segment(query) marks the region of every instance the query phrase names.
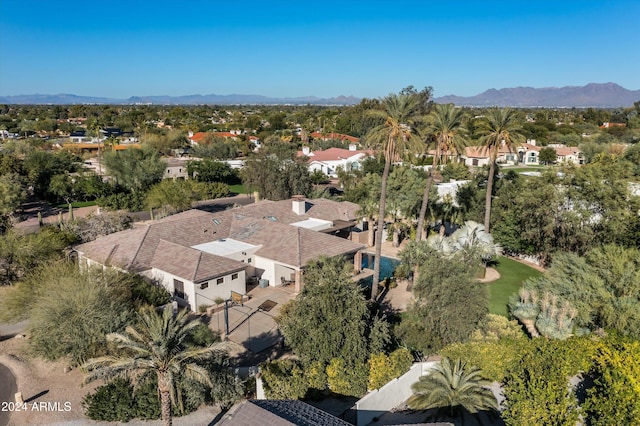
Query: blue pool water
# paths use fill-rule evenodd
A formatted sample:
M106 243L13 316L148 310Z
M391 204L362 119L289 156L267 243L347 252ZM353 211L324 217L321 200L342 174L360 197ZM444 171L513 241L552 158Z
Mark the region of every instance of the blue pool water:
M389 277L392 277L394 272L396 268L401 262L397 259L382 256L381 259L379 279L381 281ZM374 269L375 265L375 256L365 253L363 256L362 265L362 269L367 268ZM368 265L371 264L371 266Z
M399 260L383 256L381 259L379 281L381 284L387 277L392 277L396 268L400 264ZM375 266L375 256L371 254L363 253L362 269L366 268L373 269ZM370 277L360 280L359 283L362 288L370 290L373 282L373 278L371 275Z

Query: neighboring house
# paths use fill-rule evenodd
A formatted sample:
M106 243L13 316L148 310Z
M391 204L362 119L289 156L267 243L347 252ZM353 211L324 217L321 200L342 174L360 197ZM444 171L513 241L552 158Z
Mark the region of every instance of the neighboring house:
M237 404L226 413L218 424L220 426L237 426L258 425L281 426L351 426L351 424L302 401L296 400L246 400Z
M194 133L190 131L187 135L191 145L199 145L205 143L212 138L218 138L227 139L238 140L240 133L239 131L225 132L200 132Z
M80 143L91 142L93 138L91 137L86 136L86 131L84 130L77 130L72 132L69 136L71 143Z
M556 145L552 144L548 146L555 149L557 158L556 161L559 163L567 163L580 164L580 165L585 163L584 155L578 147L568 147L560 144Z
M525 165L539 165L539 155L541 148L536 145L535 141L531 140L526 143L520 145L516 148L518 156L518 162Z
M329 257L341 255L353 261L355 269L360 269L363 245L342 237L349 237L356 222L359 207L355 204L324 199L309 200L296 198L277 202L264 201L239 208L213 213L197 210L190 210L150 223L138 225L132 229L108 235L76 247L81 266L98 265L138 273L161 284L181 302L195 311L200 305L211 305L216 298L229 299L232 292L246 294L246 281L251 277L271 286L294 283L297 292L301 289L304 269L308 263L324 255Z
M363 160L374 155L372 151L357 150L355 144L350 144L348 149L336 148L332 148L322 151L312 151L307 147L303 147L303 150L297 153L298 157L308 157L308 167L310 172L319 171L330 177L337 177L337 169L341 168L348 171L359 169Z
M181 179L185 180L190 178L187 171L187 163L189 160L178 158L169 158L164 160L168 162L163 175L163 179L172 179L174 180Z

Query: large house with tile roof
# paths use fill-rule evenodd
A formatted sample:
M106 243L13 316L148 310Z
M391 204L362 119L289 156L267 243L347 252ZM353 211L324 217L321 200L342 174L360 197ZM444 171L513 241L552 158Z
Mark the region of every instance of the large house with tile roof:
M362 244L349 240L351 228L356 224L358 208L357 204L321 199L309 200L300 197L290 200L264 201L246 206L215 213L198 210L190 210L149 223L137 225L132 229L114 233L76 247L80 266L111 267L140 274L164 286L180 302L195 310L201 305L212 305L217 298L229 299L231 292L246 294L246 282L253 278L271 286L293 283L297 291L301 290L303 270L308 263L322 256L343 256L354 261L354 269L360 269Z
M525 143L519 145L511 150L504 146L499 147L497 159L498 163L503 164L510 164L539 165L539 154L542 147L536 145L535 140L530 140ZM489 164L490 160L489 151L480 146L467 146L462 156L467 166L472 166L481 167ZM556 150L557 160L558 163L567 162L577 164L584 164L584 158L580 149L576 147L569 147L559 144L551 144L547 146Z
M330 177L337 177L337 171L340 167L345 170L352 170L359 169L363 160L374 155L373 151L365 150L357 150L355 144L350 144L349 149L335 148L331 148L321 151L311 151L308 147L304 147L302 151L297 152L298 157L307 157L309 171L313 172L317 170Z

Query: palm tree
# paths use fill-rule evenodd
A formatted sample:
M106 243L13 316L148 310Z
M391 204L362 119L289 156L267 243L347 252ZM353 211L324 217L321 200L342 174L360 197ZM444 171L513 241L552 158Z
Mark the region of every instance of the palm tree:
M375 217L378 212L378 201L372 198L368 197L360 202L360 210L356 213L366 219L368 226L367 246L369 247L373 246L375 242L374 237L375 227L373 223Z
M484 226L487 233L490 233L490 220L492 195L494 176L498 152L501 146L513 151L518 144L523 140L523 136L519 132L521 127L517 120L517 114L515 110L508 108L491 108L488 111L484 120L482 120L479 126L478 133L482 136L481 140L484 151L489 153L490 159L490 165L485 202L485 213Z
M404 94L391 94L381 100L382 110L372 110L367 113L371 116L381 118L384 122L370 130L367 134L366 139L369 145L382 151L385 161L382 178L378 218L378 225L375 236L375 262L371 296L371 300L376 300L379 281L380 265L382 242L382 233L384 224L387 192L387 182L392 162L397 160L404 155L406 150L418 145L419 141L411 125L414 117L419 107L419 99L416 95Z
M139 312L140 321L137 327L128 326L124 333L111 333L107 335L107 340L114 343L123 351L116 355L106 356L89 360L80 368L87 373L85 383L98 379L111 379L121 377L130 377L135 385L149 379L155 374L158 382L158 391L160 395L162 418L165 425L172 426L172 405L177 401L181 406L181 399L176 397L176 386L180 377L186 377L207 385L212 386L210 373L197 362L212 358L223 351L223 343L217 343L207 347L186 346L186 340L193 330L201 322L190 320L185 309L174 317L172 309L166 309L160 314L152 307Z
M465 144L462 133L462 127L464 114L461 109L455 108L453 104L436 104L431 112L427 117L427 146L431 141L435 142L435 149L436 151L426 184L418 220L416 238L417 242L421 240L423 236L424 223L429 200L429 196L434 174L437 170L439 158L444 154L448 155L450 151L454 151L458 153L462 150Z
M452 361L447 358L443 358L438 366L427 375L420 377L418 382L412 385L413 394L406 403L411 409L424 410L436 408L443 409L448 409L448 416L453 417L463 409L472 414L486 410L490 411L497 410L497 402L492 392L486 386L491 383L481 376L481 370L475 367L467 365L460 360Z

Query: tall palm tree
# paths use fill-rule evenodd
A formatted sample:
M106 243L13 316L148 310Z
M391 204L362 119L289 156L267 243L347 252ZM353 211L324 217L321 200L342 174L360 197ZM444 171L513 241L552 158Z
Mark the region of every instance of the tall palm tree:
M382 177L378 219L378 225L375 236L375 262L371 296L371 300L376 300L379 281L380 265L382 242L382 233L384 224L387 192L387 182L392 162L396 161L405 154L407 150L417 147L419 141L412 126L414 118L419 107L419 100L418 96L407 94L391 94L381 100L382 110L372 110L368 112L369 115L384 120L384 122L370 130L366 137L367 143L374 148L383 152L385 162Z
M98 379L111 379L119 377L130 377L135 384L150 379L154 374L157 378L159 395L161 399L161 408L163 423L168 426L172 425L172 404L182 402L176 395L176 385L181 377L186 377L207 385L212 386L211 378L208 371L197 362L209 359L223 351L223 343L217 343L207 347L195 347L186 345L186 340L193 330L200 322L189 319L187 311L183 310L174 317L172 309L165 309L160 314L152 307L140 312L138 327L128 326L124 333L109 333L106 340L113 342L122 350L119 354L101 357L89 360L80 368L87 373L85 383Z
M422 410L437 408L448 410L448 415L452 417L463 409L473 414L483 410L492 411L498 408L496 399L491 391L485 387L491 383L481 376L481 370L475 367L469 366L458 359L454 362L444 357L438 366L426 376L421 376L417 382L412 385L413 394L406 403L411 409Z
M368 225L367 246L370 247L374 245L375 241L374 237L375 227L373 223L374 219L378 212L378 200L374 199L370 197L368 197L360 202L360 208L357 213L359 215L366 219Z
M465 144L462 129L464 114L462 110L456 107L452 104L436 104L431 112L427 117L427 125L426 129L427 137L427 146L433 141L435 144L435 154L433 162L425 188L417 226L416 241L422 240L425 218L434 174L437 170L439 159L443 154L447 155L452 151L459 153L463 148Z
M489 153L490 161L490 165L485 202L485 213L484 226L487 233L490 233L490 222L492 194L495 170L499 148L502 147L514 152L516 146L520 144L524 138L519 132L521 127L517 119L517 112L509 108L490 108L479 126L478 133L482 136L481 141L483 151Z

